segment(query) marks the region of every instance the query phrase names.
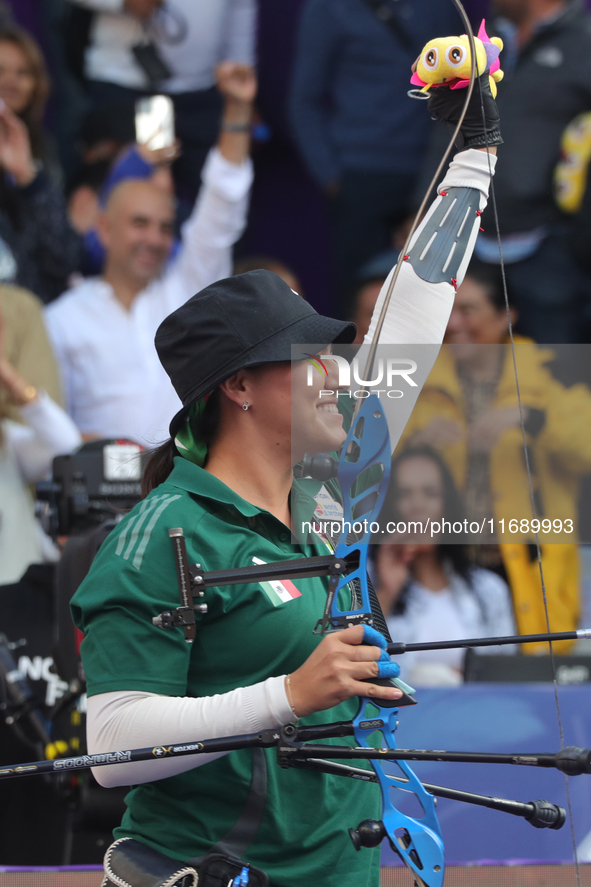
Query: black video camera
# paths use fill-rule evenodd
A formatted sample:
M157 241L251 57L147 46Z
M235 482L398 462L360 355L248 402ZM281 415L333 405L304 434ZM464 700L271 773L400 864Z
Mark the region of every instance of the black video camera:
M37 484L38 514L45 531L55 539L59 536L78 534L97 526L106 520L122 515L132 508L142 497L141 488L141 477L147 453L141 445L128 440L116 440L108 439L86 443L73 454L56 457L53 462L52 480Z

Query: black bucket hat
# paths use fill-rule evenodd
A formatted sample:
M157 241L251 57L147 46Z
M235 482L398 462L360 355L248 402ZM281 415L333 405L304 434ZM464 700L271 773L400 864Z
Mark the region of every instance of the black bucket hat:
M159 358L183 404L183 409L175 415L170 426L170 435L175 437L191 405L241 369L266 363L292 360L292 346L336 343L349 344L355 339L356 330L355 324L321 316L279 276L269 270L256 270L215 282L194 296L163 320L156 333L155 344Z

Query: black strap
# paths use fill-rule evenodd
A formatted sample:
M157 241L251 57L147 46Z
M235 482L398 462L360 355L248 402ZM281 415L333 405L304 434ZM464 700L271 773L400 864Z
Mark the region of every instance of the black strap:
M211 848L207 855L219 853L241 858L254 840L262 822L265 808L267 792L267 763L263 748L253 748L252 753L252 776L248 795L241 815L226 835ZM187 864L199 866L204 858L203 856L191 859Z
M392 3L387 0L362 0L385 26L386 26L397 41L407 51L415 56L419 54L421 47L416 47L414 40L400 20Z

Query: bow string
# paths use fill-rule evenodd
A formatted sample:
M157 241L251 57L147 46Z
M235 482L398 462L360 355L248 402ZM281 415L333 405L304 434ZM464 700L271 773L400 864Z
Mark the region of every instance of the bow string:
M377 599L371 600L367 567L368 549L371 539L370 523L379 516L388 487L392 454L388 424L378 395L372 393L358 398L348 435L341 450L337 476L341 490L343 509L343 528L335 549L336 560L358 558L359 565L353 575L331 577L324 616L319 625L321 632L339 629L355 623L376 624L375 614L382 615ZM356 831L358 848L367 834L367 846L375 846L375 835L388 838L393 849L410 870L418 887L441 887L444 877L445 861L443 839L436 811L435 800L405 761L396 762L405 777L404 790L414 794L424 814L421 819L404 814L395 806L392 795L400 787L400 781L386 773L380 760L370 759L382 794L382 822L360 824ZM359 747L373 747L377 736L379 747L397 748L395 733L398 722L399 704L368 697L360 697L358 712L353 722L355 738ZM462 125L473 92L476 76L476 54L473 34L469 20L459 0L453 0L470 35L471 55L470 79L463 108L450 140L415 215L400 255L408 255L411 241L423 215L432 190L436 187ZM387 289L367 356L364 379L370 379L380 336L402 265L399 259ZM361 600L352 602L347 610L339 601L344 590L354 578ZM371 477L371 470L380 479L372 486L358 484L362 477ZM356 536L348 528L362 521L364 529ZM383 618L381 628L390 640Z
M380 513L388 485L391 455L388 425L378 395L358 398L347 438L341 450L337 474L343 499L343 528L334 553L339 561L354 555L360 560L357 570L346 577L332 576L324 616L319 625L321 632L357 623L375 624L379 606L371 594L367 572L367 554L371 536L368 526ZM381 760L371 760L382 794L382 820L373 831L386 837L421 887L441 887L444 875L444 847L433 798L404 761L397 762L408 780L405 789L413 791L423 810L424 817L419 820L401 813L394 805L391 795L397 784L394 778L385 773ZM370 739L379 734L381 747L396 748L395 732L398 721L398 708L369 697L361 697L359 711L354 721L355 737L359 746L370 747ZM423 197L408 233L400 255L408 255L411 241L426 209L430 194L437 185L463 123L477 79L475 38L471 24L461 0L452 0L463 22L471 49L470 76L463 108L445 151ZM516 388L532 516L537 517L530 464L498 216L486 129L483 125L490 176L490 192L495 225ZM364 379L370 379L380 336L402 265L399 259L387 289L367 356ZM536 550L547 631L551 631L539 535L536 531ZM339 602L343 590L353 578L362 596L357 607L344 608ZM568 778L565 773L566 793L578 887L581 883ZM565 747L553 649L549 641L561 750ZM363 475L370 476L368 469L379 470L381 478L374 486L358 491L358 480ZM356 536L347 530L355 522L365 521L365 531ZM368 729L368 709L378 712L373 721L379 723L375 730ZM485 125L485 114L482 93L478 80L482 118Z

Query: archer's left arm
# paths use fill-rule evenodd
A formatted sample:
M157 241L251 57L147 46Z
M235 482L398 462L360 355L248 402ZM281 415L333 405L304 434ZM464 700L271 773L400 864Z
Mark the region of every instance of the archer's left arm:
M438 344L442 342L457 288L461 283L472 254L480 226L480 216L487 203L490 176L489 167L493 173L497 158L481 150L471 148L457 154L437 190L438 195L412 239L397 280L379 340L379 344ZM380 313L392 277L395 271L394 267L383 286L377 301L365 344L372 342Z
M459 134L464 149L454 157L443 180L437 188L437 197L412 238L399 273L379 339L379 344L438 344L442 342L457 288L461 283L471 257L480 226L480 216L487 203L491 176L494 172L496 161L496 146L502 144L498 112L490 90L488 75L484 74L476 83ZM459 121L465 100L461 91L439 86L432 91L429 106L430 116L453 126ZM379 316L395 269L391 270L379 296L365 343L373 342Z

